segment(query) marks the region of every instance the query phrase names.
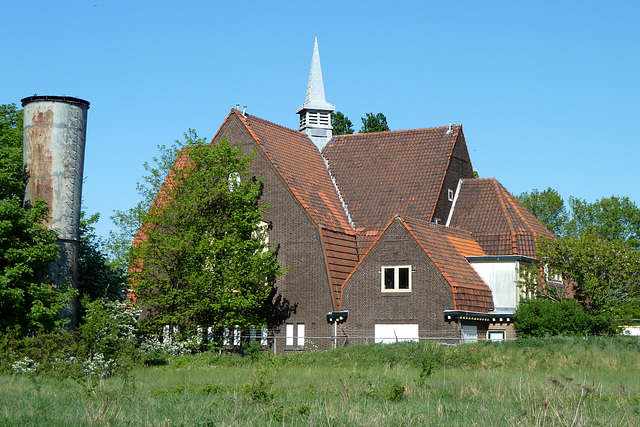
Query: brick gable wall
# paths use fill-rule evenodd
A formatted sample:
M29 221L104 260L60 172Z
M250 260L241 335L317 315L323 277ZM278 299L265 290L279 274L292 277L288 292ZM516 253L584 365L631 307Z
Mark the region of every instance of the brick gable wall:
M440 219L440 223L445 224L449 215L452 204L448 197L448 189L451 189L455 195L459 179L470 179L474 178L473 170L464 136L461 130L455 144L447 171L443 181L442 187L433 216L430 220L434 222L436 218Z
M278 248L278 261L282 267L288 268L288 272L277 279L276 285L278 293L288 300L290 305L294 310L290 318L283 322L277 330L283 337L285 332L284 323L305 323L305 336L320 348L328 348L331 344L329 339L315 340L310 337L330 337L331 329L326 320L326 313L333 310L331 295L318 227L301 205L245 127L235 115L231 115L214 138L213 144L225 136L234 144L240 143L245 154L256 153L251 168L253 174L264 181L264 188L260 203L270 205L265 214L264 221L270 224L269 241L274 248ZM297 347L286 348L284 337L276 343L277 352L297 349Z
M443 309L454 307L451 286L404 226L398 221L394 221L367 255L344 287L342 308L349 311L348 321L339 328L339 335L347 335L349 344L356 344L373 341L375 324L418 324L420 338L446 338L457 339L459 335L456 324L447 324L443 318ZM412 291L408 293L382 293L381 288L381 266L412 265ZM341 343L346 339L342 336Z

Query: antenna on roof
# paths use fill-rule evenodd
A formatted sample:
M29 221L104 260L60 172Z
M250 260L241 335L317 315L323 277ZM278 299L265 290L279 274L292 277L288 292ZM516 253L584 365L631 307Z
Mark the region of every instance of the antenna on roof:
M246 110L247 106L245 104L242 112L243 117L246 117Z
M452 124L451 119L449 122L448 129L446 133L447 135L452 133Z

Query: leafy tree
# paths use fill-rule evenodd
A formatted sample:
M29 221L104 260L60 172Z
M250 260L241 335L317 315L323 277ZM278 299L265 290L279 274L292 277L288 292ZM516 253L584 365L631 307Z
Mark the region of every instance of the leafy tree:
M548 188L541 192L534 188L530 193L525 192L517 196L518 201L531 213L539 220L541 224L557 237L561 237L565 235L569 216L562 197L557 191L551 188Z
M388 131L390 130L389 126L388 126L386 117L381 113L374 114L372 113L366 113L366 116L361 118L362 122L362 126L359 133L368 133Z
M106 247L113 257L113 263L115 267L124 269L128 268L130 256L129 252L134 238L144 223L151 206L165 179L175 162L178 155L184 147L191 145L201 145L206 142L206 138L198 136L195 130L189 129L184 135L184 141L176 140L171 146L157 145L159 154L153 157L151 163L147 162L143 165L147 173L143 178L143 182L137 182L137 190L142 199L133 207L125 211L115 211L110 218L120 231L111 231L107 240Z
M132 249L132 277L139 298L146 310L142 326L157 333L166 325L179 330L181 337L193 336L198 326L212 326L218 330L225 326L238 325L244 327L263 324L266 320L259 314L272 292L274 278L282 272L264 238L265 229L260 224L265 207L258 204L262 183L251 178L247 170L252 158L244 155L239 147L232 148L228 140L224 139L215 146L198 143L185 147L147 215L139 236Z
M602 198L593 203L589 203L583 200L571 197L569 201L572 217L568 226L570 234L579 235L588 232L607 240L615 240L624 242L636 249L640 249L640 209L627 197L612 196L608 198Z
M578 235L573 235L550 241L543 238L538 245L538 256L542 262L561 272L566 280L571 280L576 299L582 303L590 314L609 313L618 317L640 317L640 252L620 240L607 240L588 231Z
M126 289L125 284L126 272L123 268L115 266L109 259L103 242L95 233L94 225L99 220L100 214L97 213L87 217L86 212L82 211L79 234L80 240L78 255L78 273L77 290L82 297L78 306L78 316L81 320L86 312L86 302L93 300L120 301L124 299Z
M21 199L14 197L8 200L0 200L0 313L0 329L18 328L21 334L33 333L42 330L51 330L65 323L60 316L61 311L66 305L71 295L66 289L57 289L37 278L39 272L47 268L58 256L59 249L56 243L56 233L45 228L43 222L48 215L48 205L38 199L29 210L23 208Z
M338 111L331 114L331 121L333 129L333 135L338 135L353 134L354 132L353 125L350 119L340 112Z
M616 321L609 315L589 315L575 299L566 299L554 300L546 298L523 299L514 315L514 327L519 336L527 336L538 337L562 335L616 335L618 331Z
M620 318L640 316L640 209L626 197L601 198L592 204L574 197L569 197L569 209L565 208L563 198L555 191L550 188L542 192L523 193L518 198L526 208L559 238L552 240L540 239L537 243L538 258L549 268L562 274L566 284L570 282L572 291L590 314L606 313ZM538 293L550 297L557 297L565 294L552 283L547 282L545 273L539 271L534 274L536 283L543 284Z
M22 151L23 143L23 111L18 109L15 104L0 105L0 200L5 200L15 197L22 199L24 196L24 179Z

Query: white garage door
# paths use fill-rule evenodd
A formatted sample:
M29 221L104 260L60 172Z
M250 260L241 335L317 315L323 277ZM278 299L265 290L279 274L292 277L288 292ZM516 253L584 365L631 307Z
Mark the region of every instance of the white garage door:
M403 341L418 341L418 324L375 324L375 343L391 343Z

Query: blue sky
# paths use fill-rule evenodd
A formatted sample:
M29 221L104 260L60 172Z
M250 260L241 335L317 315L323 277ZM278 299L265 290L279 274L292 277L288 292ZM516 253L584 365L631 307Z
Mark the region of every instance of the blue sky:
M137 204L136 182L143 180L143 163L157 154L157 144L170 144L191 127L207 139L213 136L232 107L247 104L247 112L292 128L297 128L296 108L304 102L314 37L318 37L327 100L359 126L366 112L384 113L392 130L462 124L474 167L482 177L495 177L513 194L552 186L566 198L571 195L592 201L613 195L627 196L640 205L639 165L640 145L640 1L510 1L464 2L420 1L392 2L370 1L279 2L105 1L49 1L5 2L0 6L4 51L0 77L0 103L20 103L20 99L34 94L75 96L90 101L85 162L84 203L88 211L103 214L97 231L104 236L113 227L108 217L117 209L124 210Z

